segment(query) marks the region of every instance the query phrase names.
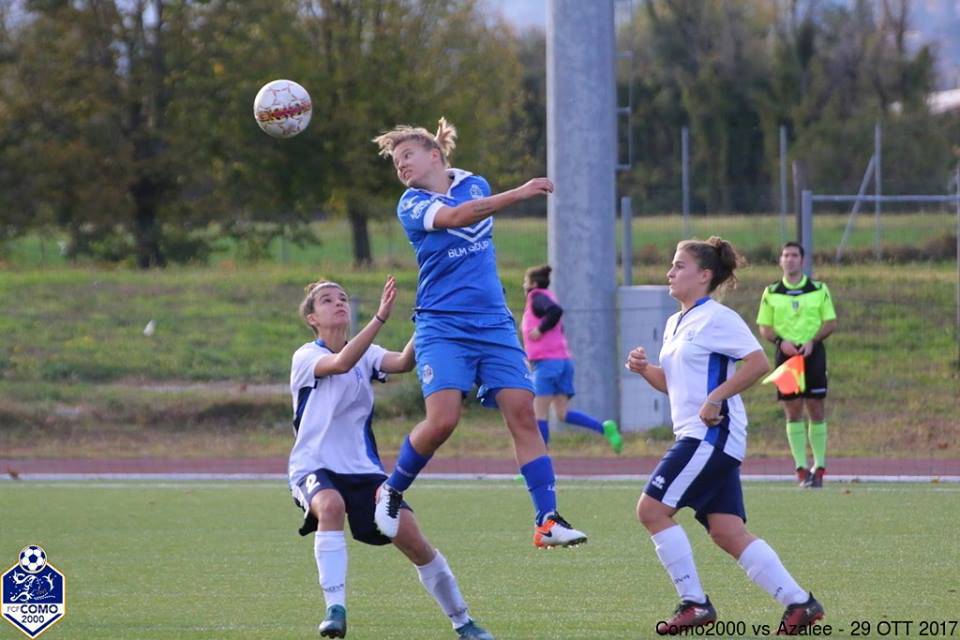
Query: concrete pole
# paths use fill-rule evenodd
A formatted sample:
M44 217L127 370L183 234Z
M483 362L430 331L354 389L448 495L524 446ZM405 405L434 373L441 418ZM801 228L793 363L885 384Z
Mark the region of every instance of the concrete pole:
M577 408L602 420L618 416L619 402L615 309L616 281L616 195L615 190L616 126L614 0L549 0L547 15L547 153L548 175L555 183L555 193L548 198L548 254L554 273L552 285L565 311L564 322L567 338L576 361Z

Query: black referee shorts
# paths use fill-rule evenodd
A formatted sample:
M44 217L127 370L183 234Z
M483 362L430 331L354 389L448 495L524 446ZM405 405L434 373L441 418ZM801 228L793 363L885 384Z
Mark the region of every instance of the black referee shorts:
M806 391L798 394L785 395L777 391L777 400L790 400L800 398L825 398L827 394L827 359L825 347L822 342L816 342L811 354L804 359ZM778 348L776 354L775 362L777 367L789 358Z

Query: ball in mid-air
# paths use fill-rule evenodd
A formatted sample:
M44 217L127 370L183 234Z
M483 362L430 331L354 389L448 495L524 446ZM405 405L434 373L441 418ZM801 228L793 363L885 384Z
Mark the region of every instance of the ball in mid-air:
M278 79L270 82L263 86L257 94L254 101L254 114L257 122L261 129L273 137L284 138L292 137L303 131L309 124L312 113L312 103L309 93L299 84L291 80Z

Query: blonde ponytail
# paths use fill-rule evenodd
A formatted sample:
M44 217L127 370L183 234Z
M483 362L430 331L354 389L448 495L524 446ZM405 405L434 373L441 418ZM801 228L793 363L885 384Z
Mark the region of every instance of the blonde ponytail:
M401 144L412 140L420 142L426 149L437 149L440 153L445 165L449 167L449 158L456 146L457 133L456 128L443 117L439 119L436 135L432 134L424 128L407 125L398 125L391 130L383 133L372 140L379 148L379 156L392 159L394 149Z

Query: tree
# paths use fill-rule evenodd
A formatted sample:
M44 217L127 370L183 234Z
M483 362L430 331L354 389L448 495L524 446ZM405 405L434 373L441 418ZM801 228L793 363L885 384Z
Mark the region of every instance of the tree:
M362 265L372 261L367 223L369 219L392 217L399 189L391 167L379 158L370 140L378 133L401 122L431 127L442 114L457 125L466 148L456 158L483 170L493 181L514 174L524 158L510 128L522 119L522 93L515 41L510 31L498 24L488 24L473 0L312 0L303 3L304 25L310 34L311 48L327 76L320 112L325 140L324 149L336 179L331 188L330 207L348 218L352 227L355 263Z

